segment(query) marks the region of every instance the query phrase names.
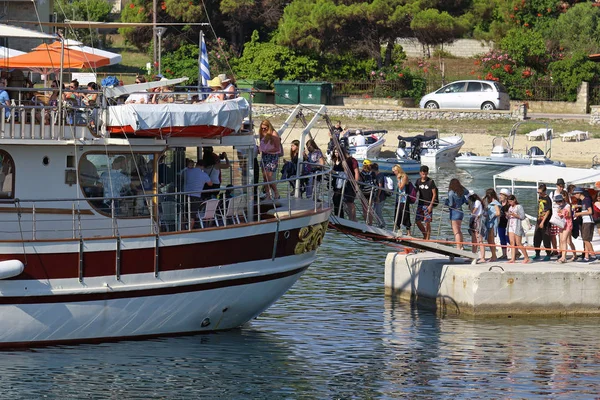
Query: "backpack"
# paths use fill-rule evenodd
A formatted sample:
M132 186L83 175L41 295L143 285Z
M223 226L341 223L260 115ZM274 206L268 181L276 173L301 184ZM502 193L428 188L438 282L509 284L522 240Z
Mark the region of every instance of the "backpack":
M347 174L344 172L339 172L337 175L335 183L335 188L341 190L344 186L345 181L346 183L347 178Z
M361 171L360 175L360 179L363 184L364 182L364 184L360 186L362 192L365 196L369 196L373 188L373 186L377 187L378 186L375 178L371 172L367 173Z
M413 183L409 181L406 186L405 190L407 197L407 201L410 205L411 204L415 203L417 198L417 192L416 188Z
M592 207L593 208L593 212L592 217L594 222L597 223L600 221L600 210L596 205L596 203L594 203Z

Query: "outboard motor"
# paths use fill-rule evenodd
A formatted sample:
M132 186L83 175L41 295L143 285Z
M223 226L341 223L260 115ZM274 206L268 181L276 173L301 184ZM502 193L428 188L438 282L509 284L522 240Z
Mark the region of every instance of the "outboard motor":
M420 161L421 147L422 140L420 138L416 138L411 141L411 150L410 157L416 161Z
M545 155L542 149L536 146L532 146L527 152L527 153L530 157L537 156L543 156Z
M406 141L402 140L403 139L400 139L398 144L398 148L403 149L403 150L406 149Z

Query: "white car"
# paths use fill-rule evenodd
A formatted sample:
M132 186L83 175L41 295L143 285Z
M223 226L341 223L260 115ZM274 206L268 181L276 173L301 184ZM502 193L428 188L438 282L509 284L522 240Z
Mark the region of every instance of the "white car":
M503 85L496 81L474 80L466 80L464 81L456 81L444 86L436 91L428 94L423 97L420 102L420 108L437 109L441 108L495 110L497 109L506 110L510 109L509 96L506 89Z

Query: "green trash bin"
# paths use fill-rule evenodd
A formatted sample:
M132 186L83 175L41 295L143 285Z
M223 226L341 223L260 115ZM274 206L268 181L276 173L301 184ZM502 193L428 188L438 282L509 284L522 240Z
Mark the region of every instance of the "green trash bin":
M299 100L299 83L296 81L274 81L275 93L275 104L298 104Z
M300 103L305 104L331 104L332 88L332 84L327 82L307 82L299 84L299 95Z
M262 80L254 80L242 79L236 81L236 84L239 89L248 89L255 90L253 100L254 103L266 103L267 93L258 91L261 90L267 90L268 88L267 82ZM250 93L248 92L242 92L241 96L245 98L249 101Z

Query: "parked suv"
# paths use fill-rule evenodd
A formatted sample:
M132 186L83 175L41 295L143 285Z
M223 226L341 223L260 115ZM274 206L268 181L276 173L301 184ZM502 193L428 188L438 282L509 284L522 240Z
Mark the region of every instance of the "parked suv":
M508 110L510 107L509 100L509 96L505 87L497 81L472 80L460 81L453 82L435 91L424 96L420 102L420 108L439 109L437 108L471 109L492 110L499 109Z

